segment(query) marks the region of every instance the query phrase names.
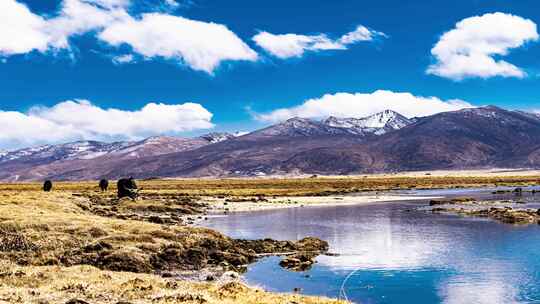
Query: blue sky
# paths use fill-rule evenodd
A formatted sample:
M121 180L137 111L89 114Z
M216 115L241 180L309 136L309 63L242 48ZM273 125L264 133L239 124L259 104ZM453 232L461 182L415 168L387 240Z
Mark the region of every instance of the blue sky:
M0 31L0 81L3 85L0 94L0 123L3 127L19 123L28 125L28 131L37 127L26 119L34 113L40 118L59 123L58 113L51 113L52 107L67 100L87 100L97 115L112 108L125 111L129 115L151 102L177 106L191 101L212 114L206 124L195 121L194 126L180 128L132 126L145 131L128 133L130 138L160 133L190 135L214 131L246 131L295 115L317 118L326 114L345 115L328 107L357 102L369 102L370 95L358 97L345 96L341 103L328 103L324 110L294 109L312 98L321 103L325 94L347 93L371 94L378 90L408 93L415 97L436 97L444 103L455 98L472 105L493 104L508 108L529 110L540 109L540 43L535 25L540 21L540 6L534 1L492 1L470 0L448 1L340 1L222 1L196 0L177 2L161 0L134 1L122 0L2 0L25 5L31 15L46 21L33 24L52 36L48 21L60 18L66 1L77 1L104 11L123 12L130 21L113 30L112 20L98 25L81 27L76 23L80 15L69 16L75 31L64 35L65 41L20 48L7 42L14 39L5 29ZM496 61L503 60L514 67L485 73L480 66L477 71L466 62L465 71L442 72L438 75L427 73L428 67L439 62L431 52L443 34L456 29L456 23L468 18L485 16L497 12L501 13L500 20L510 31L501 37L491 36L480 42L499 43L502 52L486 53L483 45L473 51ZM164 56L162 50L173 47L177 40L155 39L153 31L164 31L166 36L172 26L160 22L169 16L200 22L201 27L187 28L188 36L210 24L223 25L227 32L194 34L203 37L206 49L194 56L198 58L209 50L223 52L215 56L236 57L241 59L221 60L211 67L197 59L186 60L184 49L173 56ZM16 139L26 133L0 137L0 148L11 148L23 145L82 138L122 139L122 134L103 132L94 127L83 133L53 136L50 140L29 136L28 140ZM322 39L325 46L308 45L302 54L279 57L270 50L269 45L284 40L283 34L303 35L303 39ZM347 44L340 40L348 33L353 33L360 25L366 28L369 36ZM131 32L146 13L152 13L160 18L154 25ZM265 48L254 41L253 37L263 32L273 35ZM412 111L408 116L427 114L431 104L418 102L419 112ZM491 23L499 24L496 18L471 20L489 28ZM350 110L353 115L369 114L378 107ZM470 38L478 28L473 25L459 34ZM22 119L5 118L11 111L23 115ZM100 118L105 126L113 116L106 115ZM133 60L127 63L114 62L114 57ZM171 123L182 124L182 116L170 119ZM27 23L16 26L28 31ZM14 18L17 23L26 22L24 18ZM53 132L63 133L56 126ZM454 69L455 61L447 63ZM274 116L276 109L284 110ZM177 36L184 32L170 32Z

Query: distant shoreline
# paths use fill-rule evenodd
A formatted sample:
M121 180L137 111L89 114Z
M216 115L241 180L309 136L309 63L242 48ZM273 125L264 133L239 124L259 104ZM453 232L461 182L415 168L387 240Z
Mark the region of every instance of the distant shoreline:
M362 192L398 190L491 187L509 186L518 187L540 185L540 170L512 170L504 169L476 170L407 172L392 174L381 174L350 176L296 176L237 178L169 178L165 179L137 180L138 185L143 191L168 193L173 192L179 195L202 197L229 198L233 199L237 197L255 199L262 198L266 199L294 197L324 197ZM53 181L54 189L75 192L98 191L98 181L71 182L67 181ZM37 182L5 183L0 183L0 191L18 190L31 191L42 191L42 181ZM115 191L116 183L110 180L110 191Z

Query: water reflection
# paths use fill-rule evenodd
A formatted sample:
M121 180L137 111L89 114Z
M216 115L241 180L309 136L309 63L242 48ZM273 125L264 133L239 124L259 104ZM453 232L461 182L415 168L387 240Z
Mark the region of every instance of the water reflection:
M497 223L490 220L465 218L449 215L435 215L415 210L420 204L409 202L361 206L326 207L269 211L247 214L238 214L211 220L208 225L234 237L249 238L269 237L279 239L299 239L306 236L315 236L329 241L332 251L341 255L319 257L318 263L309 273L309 279L303 274L292 273L279 268L276 258L266 259L252 266L245 276L250 283L259 284L270 290L290 292L293 287L301 287L304 293L338 297L343 280L357 269L345 285L347 298L363 303L539 303L540 269L540 230L538 226L516 227Z
M411 223L404 222L400 217L393 217L389 214L390 210L385 210L374 217L360 218L353 213L343 218L343 222L351 225L341 224L336 228L330 238L324 239L330 242L332 250L340 255L336 257L320 257L319 263L338 270L355 268L372 269L411 269L422 267L433 266L439 263L438 258L448 251L449 238L444 235L431 238L430 242L425 239L430 232L423 229L410 229Z
M495 275L490 277L489 274L482 274L482 276L472 279L470 275L460 275L452 278L447 281L442 283L440 287L440 294L445 304L452 304L475 303L482 304L505 303L509 304L514 303L521 303L517 300L518 290L511 282L505 281Z

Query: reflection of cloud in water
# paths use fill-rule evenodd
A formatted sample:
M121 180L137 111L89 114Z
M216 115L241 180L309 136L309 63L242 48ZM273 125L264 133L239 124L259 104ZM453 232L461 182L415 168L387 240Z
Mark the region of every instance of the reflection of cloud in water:
M497 304L499 303L504 304L519 303L513 299L515 299L517 291L514 287L499 281L491 281L493 282L476 283L470 282L456 283L445 286L441 296L444 300L443 303L448 304L461 304L465 303L478 304Z
M439 293L445 304L460 304L464 303L485 304L505 304L518 303L517 298L519 291L519 287L513 275L509 269L493 269L501 266L499 265L486 265L487 268L492 270L483 273L458 275L451 277L447 281L443 281L439 287Z
M369 221L356 223L355 232L348 231L344 233L333 233L334 238L328 240L332 244L331 251L341 254L335 257L321 256L318 260L320 264L326 266L335 271L359 268L368 269L383 269L392 270L434 267L441 264L449 250L450 236L439 231L435 234L426 227L412 227L413 223L404 223L398 218L392 218L388 216L375 216ZM350 230L351 227L345 229Z
M477 303L482 304L516 303L519 291L519 282L524 282L522 276L525 271L519 271L512 262L491 259L477 256L466 234L462 234L459 227L439 225L435 232L430 224L423 226L416 222L407 222L400 218L378 215L369 221L358 222L354 224L355 233L351 233L351 227L342 227L337 229L346 229L347 233L333 233L334 238L329 240L332 245L332 251L342 254L336 257L322 256L318 258L319 264L337 272L345 270L350 271L357 269L361 271L385 270L389 272L411 270L428 270L446 272L446 279L439 283L438 292L442 300L447 304Z

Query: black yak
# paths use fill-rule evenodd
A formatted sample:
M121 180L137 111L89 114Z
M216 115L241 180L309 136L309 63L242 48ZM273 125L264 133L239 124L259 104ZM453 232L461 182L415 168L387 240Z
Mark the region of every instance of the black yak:
M122 179L118 180L117 184L118 192L118 198L120 199L124 197L129 197L134 200L138 197L138 189L134 179L131 177L128 179Z
M109 183L107 179L101 179L99 183L99 187L101 190L103 192L108 190Z
M51 181L50 180L46 180L43 185L43 190L46 192L50 192L52 189L53 185Z

